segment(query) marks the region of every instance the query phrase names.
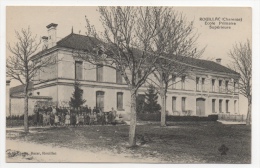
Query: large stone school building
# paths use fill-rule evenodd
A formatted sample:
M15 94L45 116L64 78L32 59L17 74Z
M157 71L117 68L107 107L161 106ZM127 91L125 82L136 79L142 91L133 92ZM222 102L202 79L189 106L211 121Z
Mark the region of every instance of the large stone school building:
M76 49L85 50L89 49L91 37L78 34L71 33L58 41L56 36L57 24L52 23L47 26L48 36L43 37L44 44L42 51L35 55L35 62L39 55L48 57L49 56L57 58L58 62L54 65L45 68L44 72L39 72L30 85L30 113L32 113L32 108L37 100L52 100L60 105L64 102L68 102L74 90L74 82L76 78L79 81L83 90L83 97L89 107L98 107L106 111L111 110L112 107L120 113L126 114L130 112L130 93L125 82L120 73L113 69L105 66L96 66L73 56L73 51ZM221 59L214 61L203 60L201 59L187 58L185 63L195 67L192 71L192 79L185 76L173 78L172 82L174 83L168 90L166 102L166 109L169 115L185 115L189 110L189 115L204 116L223 113L232 114L239 114L239 97L238 86L239 74L221 64ZM22 94L23 86L17 86L10 89L10 105L12 114L18 109L22 110ZM144 97L144 93L147 89L147 82L138 91L139 96ZM16 106L16 108L11 108Z

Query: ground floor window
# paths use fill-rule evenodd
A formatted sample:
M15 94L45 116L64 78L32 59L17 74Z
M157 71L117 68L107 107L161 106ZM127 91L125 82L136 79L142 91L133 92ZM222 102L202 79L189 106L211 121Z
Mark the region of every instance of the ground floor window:
M237 104L237 100L235 100L234 103L234 112L236 115L237 111L236 109L238 108L236 108Z
M102 91L97 91L96 94L96 108L101 110L104 111L104 92Z
M172 97L172 110L173 112L176 111L176 97Z
M186 97L182 97L182 111L185 111L186 101Z
M229 100L226 100L226 111L228 114L229 110Z
M123 92L118 92L117 95L117 109L119 110L123 110Z
M215 113L215 105L216 99L212 99L212 113Z
M220 98L219 103L219 111L221 114L222 110L222 100Z

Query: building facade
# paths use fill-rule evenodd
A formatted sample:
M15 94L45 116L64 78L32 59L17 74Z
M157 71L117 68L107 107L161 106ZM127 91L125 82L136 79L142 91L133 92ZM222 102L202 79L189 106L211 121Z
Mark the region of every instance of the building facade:
M30 93L34 96L38 96L49 97L59 105L69 101L74 89L74 84L75 80L79 81L83 90L83 97L86 101L87 105L92 108L95 106L100 108L104 111L109 111L112 107L120 113L125 114L130 113L130 92L121 74L114 69L104 66L97 66L73 56L73 50L86 50L90 47L89 43L92 37L72 33L57 42L56 31L57 24L51 24L47 26L48 32L48 37L43 37L44 43L43 50L34 56L36 62L38 56L54 57L58 60L56 64L46 67L44 71L38 72L33 81L33 86ZM172 85L168 90L166 102L166 109L169 115L187 115L206 116L212 114L226 113L231 114L239 114L238 102L239 102L238 84L239 74L229 69L221 64L220 58L216 62L198 59L191 59L184 63L195 67L189 75L180 77L173 77ZM148 82L147 82L139 89L138 93L142 98L147 89Z

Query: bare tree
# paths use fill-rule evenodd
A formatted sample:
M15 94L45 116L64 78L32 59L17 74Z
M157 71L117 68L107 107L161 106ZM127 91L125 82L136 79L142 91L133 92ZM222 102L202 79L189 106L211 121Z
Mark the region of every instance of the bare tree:
M154 65L162 54L158 52L151 52L155 46L155 37L159 32L165 28L166 23L169 19L168 13L160 12L161 8L153 7L99 7L100 19L105 30L101 33L97 33L94 26L91 25L86 17L87 27L87 35L95 38L92 41L97 47L89 51L75 51L75 56L79 57L93 64L105 66L113 68L120 72L126 83L131 94L131 110L129 136L129 146L136 146L135 132L136 128L136 100L138 89L143 85L147 78L155 69ZM160 21L161 25L156 24Z
M163 12L167 14L168 18L167 22L161 21L163 20L158 20L157 26L164 24L165 29L159 30L157 34L154 38L156 48L149 52L155 53L162 54L160 59L158 59L155 65L157 70L153 72L155 79L151 78L148 78L156 87L158 89L161 99L162 108L161 113L161 126L166 126L166 118L165 120L166 112L166 95L169 87L176 84L176 82L181 82L174 80L179 77L183 82L189 75L188 73L193 67L185 63L187 59L192 58L199 58L204 51L205 47L198 51L196 42L199 36L194 30L193 22L187 22L185 16L181 13L176 12L171 8L164 8L159 12Z
M37 53L40 46L41 42L40 40L37 40L37 36L32 35L32 33L29 27L27 28L29 29L22 29L21 32L15 31L17 42L12 46L8 43L8 48L11 54L7 59L6 67L7 69L7 76L11 78L12 79L18 80L24 87L24 130L25 132L29 132L28 118L28 99L29 97L28 92L29 88L28 87L34 76L45 67L49 66L50 64L55 62L55 60L51 57L45 57L43 58L40 54L38 58L37 56L37 61L33 61L34 57L33 56Z
M239 88L240 93L248 99L248 109L246 123L248 125L252 124L251 123L251 113L252 93L252 54L250 40L249 42L248 38L246 43L239 42L241 43L236 44L232 47L234 48L229 51L229 55L232 60L232 66L234 70L240 73Z

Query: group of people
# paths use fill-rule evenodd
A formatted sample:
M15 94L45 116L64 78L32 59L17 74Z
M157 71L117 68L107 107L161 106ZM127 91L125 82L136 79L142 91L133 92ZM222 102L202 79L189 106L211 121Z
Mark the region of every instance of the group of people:
M86 108L83 110L74 110L70 108L58 108L54 106L50 106L47 108L40 108L36 105L34 109L34 125L39 126L73 126L94 125L104 125L111 124L115 125L120 119L118 118L121 116L118 116L116 110L115 111L113 107L110 112L102 112L102 110L94 107L92 111L91 108Z

